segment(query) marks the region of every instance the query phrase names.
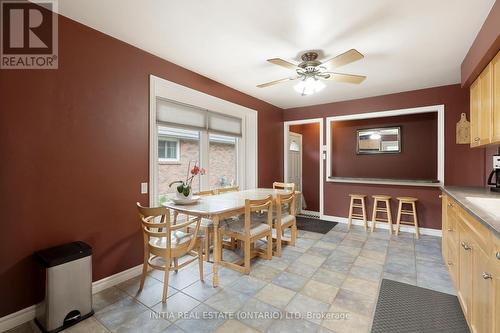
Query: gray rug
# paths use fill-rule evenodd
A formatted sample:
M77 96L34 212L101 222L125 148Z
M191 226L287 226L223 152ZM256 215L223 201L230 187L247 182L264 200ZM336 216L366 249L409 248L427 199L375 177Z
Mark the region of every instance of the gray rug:
M324 234L328 233L331 229L337 225L337 222L326 221L318 218L310 217L302 215L297 215L296 217L297 229L301 230L319 233Z
M426 333L449 332L451 333L470 332L465 319L457 297L452 295L407 284L387 279L383 279L376 307L371 333L399 333L403 332L408 333L413 332Z

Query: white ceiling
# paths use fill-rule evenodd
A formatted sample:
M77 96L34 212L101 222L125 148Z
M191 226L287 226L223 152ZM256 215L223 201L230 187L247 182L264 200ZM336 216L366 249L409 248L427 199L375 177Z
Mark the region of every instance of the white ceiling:
M59 13L179 65L279 107L286 108L325 103L456 83L460 82L460 65L489 12L495 0L278 0L184 0L180 1L160 0L149 1L113 0L59 0ZM256 88L257 84L290 76L294 72L268 63L265 59L277 57L289 60L297 60L300 52L311 49L322 50L326 59L353 48L366 55L364 59L340 68L338 72L368 75L360 86L327 81L327 88L313 96L301 96L293 90L294 81L267 88Z

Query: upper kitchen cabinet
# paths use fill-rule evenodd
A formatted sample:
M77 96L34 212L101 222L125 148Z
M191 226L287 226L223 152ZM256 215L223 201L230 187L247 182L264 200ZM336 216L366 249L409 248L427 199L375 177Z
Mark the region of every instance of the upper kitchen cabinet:
M500 52L496 56L488 65L470 87L470 108L471 130L471 147L478 147L493 143L494 144L500 143L500 67L499 63L500 57Z

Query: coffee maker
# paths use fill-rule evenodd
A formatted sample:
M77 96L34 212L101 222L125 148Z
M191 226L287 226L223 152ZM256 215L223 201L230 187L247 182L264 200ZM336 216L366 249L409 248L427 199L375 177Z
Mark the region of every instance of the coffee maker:
M488 180L488 185L494 185L490 189L495 192L500 192L500 154L495 154L497 155L493 155L493 169L490 174Z

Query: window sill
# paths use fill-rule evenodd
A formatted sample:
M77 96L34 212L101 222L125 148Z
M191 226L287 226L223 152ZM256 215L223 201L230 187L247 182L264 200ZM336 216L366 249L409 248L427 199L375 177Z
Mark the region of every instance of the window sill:
M334 177L330 176L327 178L327 182L348 183L368 184L391 185L414 186L437 187L443 186L441 181L437 180L432 180L398 179L374 178L352 177Z
M181 162L179 161L172 161L164 160L160 160L157 162L161 165L181 165Z

